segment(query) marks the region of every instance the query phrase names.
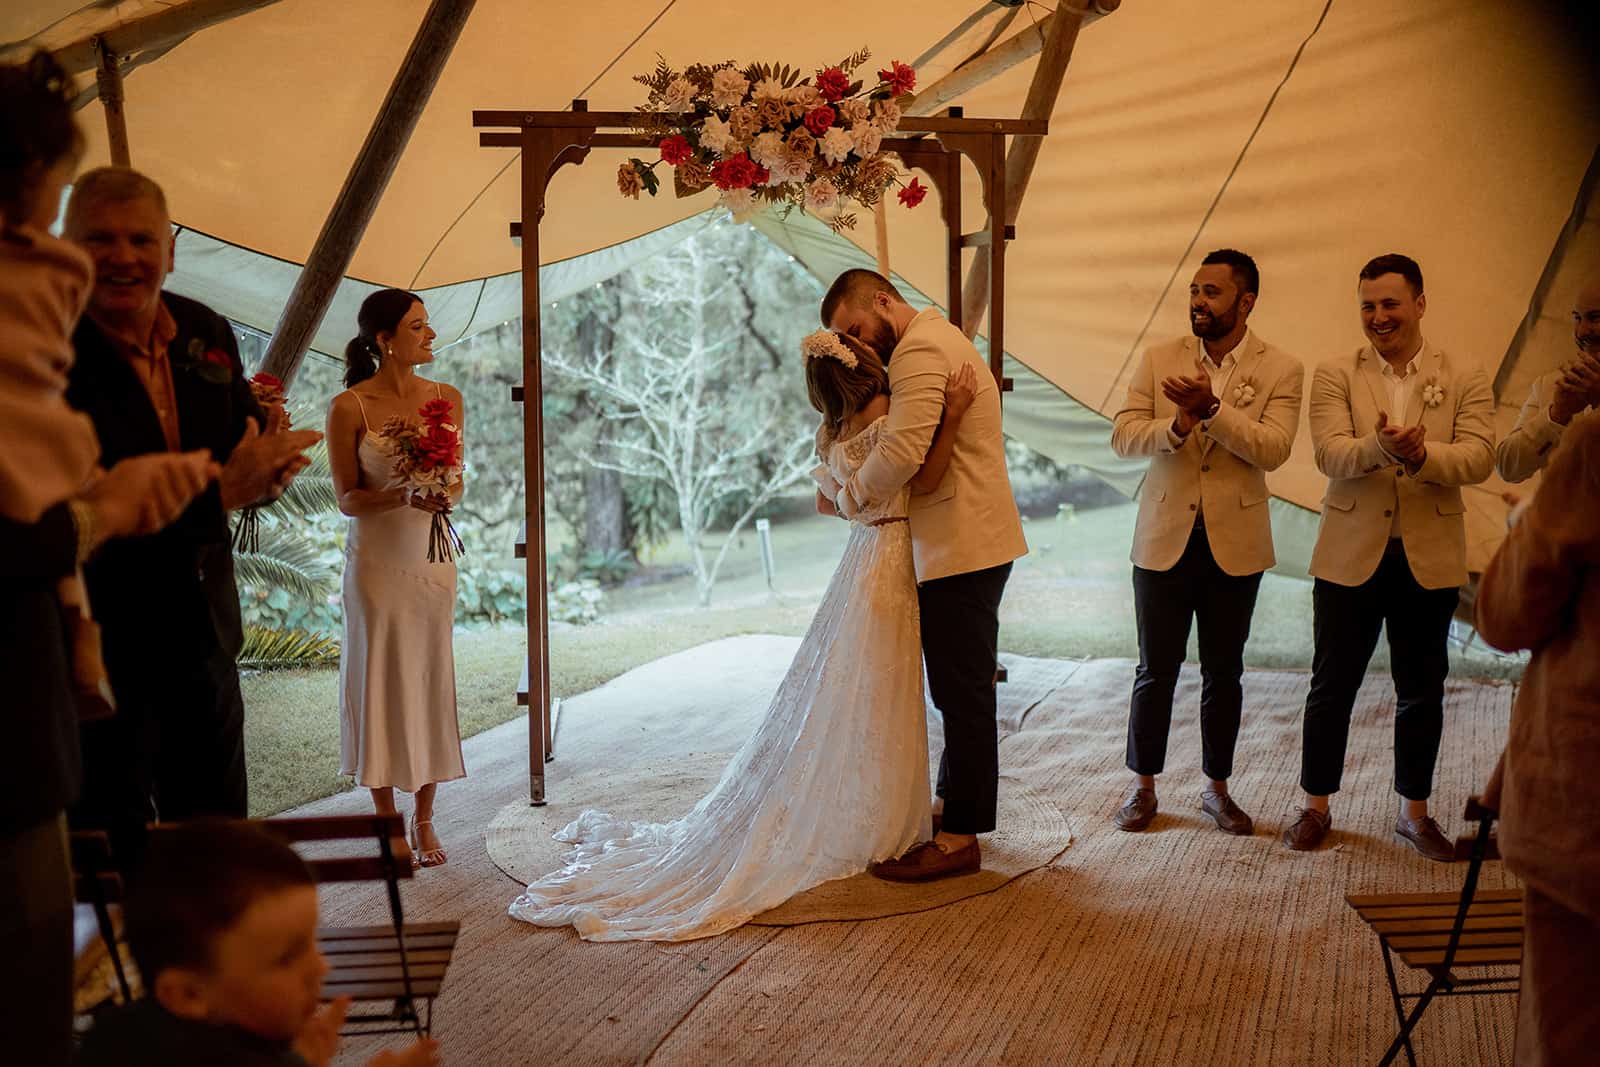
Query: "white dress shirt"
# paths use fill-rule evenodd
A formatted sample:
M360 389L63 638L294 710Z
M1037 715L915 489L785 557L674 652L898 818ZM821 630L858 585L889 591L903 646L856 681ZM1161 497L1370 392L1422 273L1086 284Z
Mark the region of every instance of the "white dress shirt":
M1419 342L1418 348L1406 365L1404 376L1398 374L1388 360L1380 356L1381 370L1389 393L1388 426L1399 427L1406 425L1407 413L1419 384L1419 361L1425 347L1425 342ZM1400 506L1397 500L1391 530L1391 538L1399 538L1401 534ZM1402 460L1383 448L1384 453L1398 465L1404 465Z

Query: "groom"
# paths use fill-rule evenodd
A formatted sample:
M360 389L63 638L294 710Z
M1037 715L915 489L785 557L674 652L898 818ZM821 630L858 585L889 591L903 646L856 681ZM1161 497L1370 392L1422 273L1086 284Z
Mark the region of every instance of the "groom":
M936 792L935 836L898 859L873 866L873 874L894 881L926 881L978 871L982 861L977 835L995 830L998 769L995 681L999 605L1013 561L1027 551L1005 464L999 392L990 370L966 336L931 307L919 312L910 307L887 279L864 268L841 273L822 300L821 321L830 329L854 336L877 351L887 365L893 401L884 428L867 460L837 494L836 507L845 518L887 499L908 482L924 461L941 418L947 377L965 362L979 370L977 393L958 430L950 467L937 491L911 497L909 515L919 599L923 650L931 694L944 720L945 740Z

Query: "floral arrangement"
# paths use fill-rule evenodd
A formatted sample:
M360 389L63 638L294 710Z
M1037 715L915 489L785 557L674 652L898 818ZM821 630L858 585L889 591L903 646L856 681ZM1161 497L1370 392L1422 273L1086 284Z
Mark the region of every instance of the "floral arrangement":
M857 355L840 340L838 335L831 330L819 329L803 338L801 344L802 356L807 359L834 358L848 368L854 369L858 363Z
M1253 401L1256 395L1256 391L1252 383L1248 378L1233 386L1233 407L1244 407Z
M898 60L879 71L871 88L851 74L869 60L870 52L863 50L806 78L788 66L753 64L739 70L732 61L692 65L680 73L662 58L653 73L634 78L649 90L640 132L658 142L661 158L651 164L635 157L620 166L617 179L620 194L637 199L642 191L656 196L660 183L654 168L663 163L672 168L676 194L684 197L714 185L721 193L719 202L741 220L767 204L781 203L827 217L834 230L855 226L855 215L838 210L847 200L872 208L892 185L900 183L898 166L881 148L884 138L895 133L902 118L900 101L915 88L915 70ZM898 192L901 203L915 208L928 190L914 179Z
M287 398L283 382L276 376L260 371L247 381L252 394L268 419L268 427L260 427L264 431L270 427L281 429L289 429L289 417L286 406ZM259 551L259 509L255 504L242 509L233 535L232 544L234 550L251 553Z
M1444 397L1444 388L1438 384L1437 378L1433 378L1424 384L1422 392L1422 398L1426 406L1430 408L1437 407L1442 401Z
M450 562L464 553L464 546L449 519L448 491L461 482L464 471L461 433L453 420L452 405L448 400L437 398L426 403L418 410L421 422L400 416L390 417L379 430L380 448L392 459L394 475L408 495L443 497L447 502L442 509L432 514L427 562Z

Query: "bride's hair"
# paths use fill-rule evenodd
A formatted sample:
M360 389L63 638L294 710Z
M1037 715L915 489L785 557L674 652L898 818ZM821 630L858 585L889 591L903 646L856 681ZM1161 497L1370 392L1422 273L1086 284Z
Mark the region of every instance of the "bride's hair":
M421 298L411 291L389 288L371 293L363 302L358 312L358 327L361 332L346 345L345 358L347 368L344 380L346 387L351 387L371 377L377 372L381 351L377 338L380 333L394 334L413 305L422 303Z
M856 357L855 366L849 366L837 358L815 357L805 359L805 373L810 403L822 416L829 436L838 437L849 418L866 406L873 398L890 392L888 375L881 359L872 348L847 333L834 334Z
M86 141L75 119L72 104L76 91L72 79L51 54L40 50L21 63L0 65L0 99L6 102L0 110L0 215L4 215L8 227L27 222L33 213L41 179L50 168L62 160L75 160L81 155Z

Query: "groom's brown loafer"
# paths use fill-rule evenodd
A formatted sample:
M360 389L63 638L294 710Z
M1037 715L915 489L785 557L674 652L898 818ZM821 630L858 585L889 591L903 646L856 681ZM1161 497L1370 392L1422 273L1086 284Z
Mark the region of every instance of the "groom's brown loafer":
M1454 846L1443 834L1434 820L1425 816L1414 821L1399 815L1396 822L1395 831L1397 836L1425 858L1438 862L1449 863L1455 860Z
M1298 813L1295 822L1283 832L1282 839L1287 848L1298 851L1309 851L1318 848L1331 830L1331 817L1328 813L1309 808L1301 808Z
M971 844L947 853L931 841L919 844L897 859L875 864L869 868L871 874L881 879L899 882L927 882L976 872L981 869L981 848L975 839Z

